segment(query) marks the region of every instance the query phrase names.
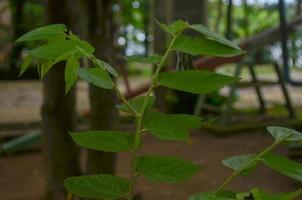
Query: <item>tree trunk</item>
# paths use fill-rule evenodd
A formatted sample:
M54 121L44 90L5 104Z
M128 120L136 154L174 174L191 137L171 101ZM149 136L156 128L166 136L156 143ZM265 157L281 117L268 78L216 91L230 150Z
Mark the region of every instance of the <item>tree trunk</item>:
M173 20L177 20L180 19L186 21L187 21L192 24L194 24L194 23L207 25L208 17L208 1L206 0L201 0L203 1L197 0L191 0L184 3L183 0L174 0L173 19Z
M173 20L181 19L187 21L191 24L202 24L207 25L208 19L208 0L199 1L201 0L194 0L188 1L185 5L182 0L174 0L174 5ZM175 91L175 95L177 96L178 101L171 110L175 113L184 113L193 114L198 95L193 94L179 91ZM184 70L193 69L193 61L192 56L184 53L179 53L178 62L181 66L177 66ZM196 34L191 32L188 34Z
M61 62L52 67L52 68L45 78L43 85L43 95L42 118L42 127L44 138L44 146L43 144L44 151L46 183L46 190L45 199L50 200L61 200L65 199L66 193L63 184L63 180L68 177L77 175L79 174L78 151L76 147L68 133L74 129L76 116L75 107L75 90L70 91L67 96L64 93L65 87L64 78L65 62ZM63 23L70 27L71 22L70 15L68 11L68 4L66 0L48 0L47 3L48 24Z
M150 14L153 19L150 19L150 22L153 22L152 27L153 31L153 35L154 41L152 45L153 50L151 51L154 53L162 55L164 54L166 49L166 45L168 41L168 35L156 24L154 19L158 20L160 23L169 24L172 22L172 17L174 0L164 0L166 1L158 0L150 0L151 8ZM163 87L158 87L155 91L157 97L156 100L156 107L160 110L165 112L167 107L166 102L166 97L167 89Z
M215 20L214 29L214 30L216 33L220 33L220 28L224 12L223 14L223 0L217 0L217 15Z
M12 10L12 18L13 38L13 43L22 35L24 34L23 25L23 16L24 10L25 0L10 0L10 6ZM23 47L23 45L14 45L11 52L9 60L10 64L10 71L11 71L16 74L17 74L18 69L17 67L20 60L21 54Z
M96 49L95 55L99 58L115 66L116 62L115 39L115 35L117 27L114 21L112 6L115 1L111 0L80 0L81 4L81 8L82 30L84 30L84 36ZM113 91L103 89L90 85L91 122L91 129L96 130L108 130L116 127L118 119L117 112L115 108L116 99ZM102 173L108 173L113 174L115 171L115 167L116 155L113 153L102 152L90 150L88 152L87 169L87 173L91 174Z

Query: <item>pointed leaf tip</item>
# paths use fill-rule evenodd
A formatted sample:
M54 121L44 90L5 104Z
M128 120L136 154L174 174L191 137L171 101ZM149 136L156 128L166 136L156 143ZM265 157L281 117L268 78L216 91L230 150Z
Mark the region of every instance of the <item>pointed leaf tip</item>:
M134 142L134 138L133 134L117 131L85 131L83 132L71 133L71 136L74 141L79 145L83 147L95 150L109 152L116 152L129 151L133 148Z
M292 142L297 142L302 141L302 133L299 132L295 130L287 128L275 126L271 126L267 128L267 129L274 138L278 141L284 140Z
M77 72L80 66L78 59L73 56L71 56L67 61L65 71L65 93L66 95L75 83L77 80Z
M20 37L16 42L16 43L32 41L41 40L45 40L55 36L57 36L67 31L67 27L63 24L51 24L53 25L43 26L45 27L40 27L29 32Z
M206 94L212 92L221 88L226 85L233 83L239 80L239 78L220 74L215 73L207 71L195 70L185 70L187 71L175 72L168 72L160 73L158 77L158 84L169 88L191 93L198 94Z

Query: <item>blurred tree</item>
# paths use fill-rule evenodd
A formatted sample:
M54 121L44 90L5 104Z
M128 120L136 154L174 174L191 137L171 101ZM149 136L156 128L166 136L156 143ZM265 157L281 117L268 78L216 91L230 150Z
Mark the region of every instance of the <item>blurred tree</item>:
M184 4L182 0L166 0L168 1L152 0L154 1L152 6L153 10L153 14L156 19L160 22L168 24L173 20L177 20L179 19L187 21L192 24L203 24L207 25L208 18L208 14L207 10L208 6L208 1L206 0L202 1L198 0L190 0ZM192 113L194 109L195 103L197 99L197 96L183 92L176 91L174 92L167 92L167 90L163 88L156 89L157 95L157 107L161 110L167 109L166 99L174 99L174 102L169 102L169 106L172 112L181 113ZM155 53L162 54L163 50L168 39L166 34L155 24L153 31L154 41L153 47ZM187 69L193 67L192 59L191 56L185 54L179 53L176 59L171 60L171 65L174 67L179 64L182 69Z
M216 15L214 27L214 31L217 33L220 33L220 28L223 16L223 0L217 0L217 6L216 11L217 9Z
M172 21L173 6L174 0L168 0L164 1L158 0L150 0L150 5L151 9L152 9L150 13L151 17L153 17L158 20L157 21L161 23L170 24ZM168 40L168 35L157 25L155 21L152 21L152 27L154 42L152 47L154 53L162 55L164 53L166 44ZM160 87L155 90L157 98L156 101L156 107L161 110L164 111L167 107L166 103L166 99L167 89L162 87Z
M201 0L192 0L184 5L182 0L174 0L173 20L181 19L187 21L191 24L201 24L208 25L208 0L199 1ZM188 93L179 91L173 91L177 98L177 102L172 108L173 113L187 113L192 114L198 97L198 95ZM173 62L173 66L177 66L177 70L187 70L193 68L193 59L191 55L186 54L182 53L178 53L177 58L176 56L177 63ZM194 33L189 33L192 34Z
M46 189L45 200L64 200L66 195L63 184L63 180L68 177L78 175L79 173L78 151L68 132L74 130L75 124L75 91L74 89L65 95L64 73L65 67L65 62L60 62L53 67L45 78L43 84L43 95L42 118L42 127L44 138L44 143L43 147L44 151L46 183ZM71 11L72 6L68 5L68 0L47 0L47 21L49 24L62 23L66 24L70 29L73 21Z
M121 9L121 17L123 37L126 39L125 50L129 49L128 47L136 45L140 46L144 46L145 51L145 55L147 55L148 54L149 44L148 38L149 34L149 14L148 16L149 9L149 5L148 1L144 0L122 0L124 1L120 1ZM137 54L138 53L142 54L133 48L130 50L135 52L130 52L131 54L133 53ZM125 54L127 53L126 51Z
M110 63L114 66L116 65L117 52L115 47L116 39L116 32L118 27L114 19L113 5L117 5L115 0L80 0L80 19L82 19L81 26L81 30L84 36L96 49L95 55L99 58ZM91 122L91 129L96 130L106 130L116 128L118 118L115 106L115 96L113 91L103 89L90 85ZM116 156L114 153L100 152L98 151L88 150L87 173L91 174L104 173L114 173Z
M25 33L23 26L24 24L23 25L24 10L25 0L10 0L10 6L12 15L12 24L13 34L12 41L14 41L18 38ZM14 45L11 51L10 57L9 60L10 70L14 72L16 72L18 71L17 67L19 59L20 61L21 54L23 47L23 45Z

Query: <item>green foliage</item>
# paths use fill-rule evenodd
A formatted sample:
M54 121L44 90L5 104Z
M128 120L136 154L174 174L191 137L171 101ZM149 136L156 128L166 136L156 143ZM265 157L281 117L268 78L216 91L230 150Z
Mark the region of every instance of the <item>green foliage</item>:
M40 70L40 76L42 80L48 72L51 68L51 67L53 64L54 63L48 60L43 60L45 61L41 61Z
M20 70L19 77L23 75L26 70L27 70L31 63L33 59L33 57L29 55L24 59L24 60L20 68Z
M80 197L85 198L99 199L112 200L120 198L125 197L129 189L129 183L127 179L115 176L108 175L102 174L104 175L100 175L84 176L67 178L64 182L64 184L67 190L75 194Z
M276 141L270 146L259 153L254 155L235 156L223 161L224 165L234 170L234 173L220 186L218 188L214 194L210 194L210 197L207 197L208 193L200 193L192 196L190 200L201 200L205 199L206 200L211 199L216 200L223 199L220 194L224 190L226 186L239 176L244 175L250 174L257 165L262 162L267 166L276 171L284 175L299 181L302 181L302 164L298 163L287 158L276 154L273 154L272 151L281 144L285 142L301 142L300 135L301 137L301 133L297 131L291 129L279 127L268 127L268 131L272 134ZM266 193L258 189L254 189L250 192L244 193L238 193L234 198L229 199L238 200L246 200L246 198L251 198L257 200L293 200L298 197L302 196L302 191L300 190L288 193L282 194L273 195Z
M110 65L107 63L101 60L97 59L96 60L95 62L98 67L102 68L112 75L116 78L119 76L118 72Z
M255 162L256 155L243 155L239 156L234 156L222 161L225 166L230 168L234 170L235 172L238 171L244 167L245 168L245 172L244 170L243 173L248 174L253 170L255 165L254 164L254 160ZM246 165L248 165L249 164L248 168Z
M100 151L113 152L132 151L134 142L133 135L134 134L121 132L113 131L84 131L86 132L71 133L72 139L79 145L83 147Z
M294 200L301 196L301 190L296 191L288 193L282 194L273 195L266 192L260 189L256 188L249 192L251 193L255 200Z
M114 86L110 77L107 73L107 72L100 68L80 68L78 71L78 75L81 79L98 87L106 89L113 89Z
M284 175L297 180L300 181L302 181L302 164L298 163L287 158L286 157L274 154L268 154L262 158L265 165L275 170Z
M195 56L202 55L210 56L225 57L230 57L242 54L242 52L236 48L232 48L219 42L214 41L214 40L202 37L199 37L182 35L178 37L173 47L173 51L174 50L190 54Z
M127 61L132 62L150 63L157 64L161 61L162 57L161 55L156 54L148 57L138 56L129 56L125 59L127 59Z
M191 25L190 28L200 33L205 37L221 44L237 50L240 55L241 53L241 49L234 43L222 37L214 32L210 31L208 28L203 25Z
M71 56L75 56L79 58L86 56L86 52L87 50L89 54L90 53L95 50L91 49L83 43L77 42L70 40L57 40L57 41L41 46L38 47L30 51L29 54L39 59L52 60L59 58L62 58Z
M136 112L140 112L142 108L143 104L146 99L148 99L146 107L146 110L148 110L152 108L155 103L155 96L148 96L150 97L143 96L139 96L139 97L129 100L130 105L131 105ZM131 109L124 103L122 104L117 106L117 107L120 111L128 113L132 113Z
M59 35L67 31L67 29L65 25L61 24L54 24L52 25L46 26L39 28L36 29L27 33L21 37L15 42L17 43L26 42L39 40L43 40L51 38Z
M197 94L205 94L210 93L226 85L237 81L239 78L218 74L207 71L193 70L186 70L188 71L174 72L167 72L159 74L157 82L158 85L164 86L169 88L187 92Z
M226 57L238 55L242 53L241 49L234 43L226 39L211 31L206 27L202 25L190 25L186 22L179 20L168 26L163 24L158 23L163 30L174 36L179 35L173 45L173 49L179 51L190 54L195 55L204 55L215 56ZM200 36L196 37L188 36L181 33L187 29L191 29L201 34Z
M285 139L286 141L290 141L294 142L295 141L297 142L302 141L302 134L300 132L290 129L281 127L271 126L273 127L268 127L268 130L271 134L277 141L281 141Z
M146 177L149 181L160 182L175 183L187 180L198 172L202 168L198 165L196 165L184 160L178 159L180 158L162 156L152 155L140 157L137 160L136 165L137 173Z
M151 181L160 182L175 183L187 180L201 170L201 166L189 162L175 157L152 155L138 156L142 144L142 133L147 132L162 140L187 140L190 129L200 127L201 119L193 116L182 114L167 114L151 111L156 98L152 94L154 88L160 86L197 94L204 94L212 92L226 85L236 82L238 78L205 71L191 70L179 72L168 72L160 73L165 66L172 51L179 51L195 55L234 56L242 53L237 45L212 32L202 25L190 25L186 22L177 21L170 25L159 24L168 33L171 39L167 49L163 56L155 55L147 58L141 57L129 57L128 61L154 63L156 68L151 79L151 84L145 96L127 100L118 88L114 79L118 77L118 73L111 65L93 56L94 48L88 43L81 40L75 35L67 31L65 25L52 25L36 29L22 36L17 42L41 41L37 47L29 51L29 55L22 66L20 74L24 73L34 58L39 62L39 70L42 78L46 75L54 64L61 61L66 61L65 76L65 91L68 92L79 78L97 87L114 90L122 102L118 107L120 111L132 114L135 119L136 130L134 134L117 131L86 131L71 134L72 139L78 144L83 147L101 151L114 152L127 151L131 153L132 160L131 165L131 176L127 179L115 176L107 175L84 176L68 178L64 183L68 191L80 197L86 198L110 200L125 198L133 200L133 193L138 177L143 176ZM296 198L302 194L300 190L292 193L275 195L271 195L255 188L249 192L243 193L226 192L225 187L239 176L249 174L261 162L280 173L297 180L302 181L302 165L284 157L272 154L273 150L279 145L285 142L302 142L302 134L290 129L278 127L269 127L268 130L276 140L272 145L255 155L249 155L235 156L223 161L223 164L232 169L233 173L226 181L213 192L203 192L192 196L189 200L238 200L252 197L261 200L288 200ZM80 62L83 57L96 67L93 68L80 68ZM200 35L194 37L186 36L184 32L188 29L195 31Z
M149 111L145 115L143 124L144 128L152 134L160 139L167 140L184 140L188 139L189 129L195 128L199 128L201 125L201 119L197 117L184 114L165 114L157 112Z
M80 64L78 60L73 56L69 58L68 59L66 64L65 73L65 82L66 80L65 89L65 93L69 93L68 92L75 83L78 77L77 74L78 70L80 66Z
M71 41L67 40L62 40L64 41L58 41L54 43L48 44L41 46L38 47L30 51L29 54L39 59L49 60L53 60L64 55L72 54L72 53L74 50L73 44Z
M187 22L185 22L181 20L178 20L169 25L162 24L158 22L157 23L163 30L170 34L175 36L176 35L182 32L190 27L189 23Z

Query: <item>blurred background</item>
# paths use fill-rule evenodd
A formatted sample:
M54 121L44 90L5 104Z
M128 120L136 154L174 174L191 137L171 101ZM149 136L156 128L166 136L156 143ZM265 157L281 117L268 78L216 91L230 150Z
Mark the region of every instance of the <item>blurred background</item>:
M191 180L178 185L157 184L149 183L143 179L139 181L136 199L155 200L167 199L182 200L197 192L213 189L222 182L232 172L221 164L221 160L234 155L257 152L271 143L272 139L266 131L266 126L273 125L290 127L299 130L302 126L302 0L296 0L112 0L0 0L0 199L7 200L65 200L65 192L61 181L67 177L81 174L114 173L123 176L129 176L130 157L125 153L114 154L81 149L72 142L67 132L73 130L102 129L114 129L133 130L130 116L116 112L115 105L119 102L112 92L91 86L79 80L76 86L68 95L64 95L64 63L59 63L43 81L39 80L35 62L22 77L18 77L20 66L31 44L15 45L16 39L30 30L49 24L60 23L66 24L72 32L91 43L96 49L95 55L113 65L121 76L117 81L120 88L129 99L144 94L154 66L148 64L127 62L124 56L162 54L169 38L157 25L155 20L168 24L175 20L180 19L196 24L204 24L214 31L237 43L247 54L230 58L194 57L179 53L172 56L167 70L183 70L192 68L215 71L219 73L242 77L241 81L212 94L199 96L160 88L156 90L157 96L156 109L171 113L187 113L203 117L205 121L201 129L193 131L191 138L185 142L161 142L149 136L144 136L145 145L140 153L159 153L169 155L180 155L190 160L208 166ZM246 191L253 187L262 187L269 192L285 192L297 188L297 184L289 179L261 166L253 176L240 178L231 185L232 189L239 191ZM298 145L284 146L277 151L302 162L302 146Z

